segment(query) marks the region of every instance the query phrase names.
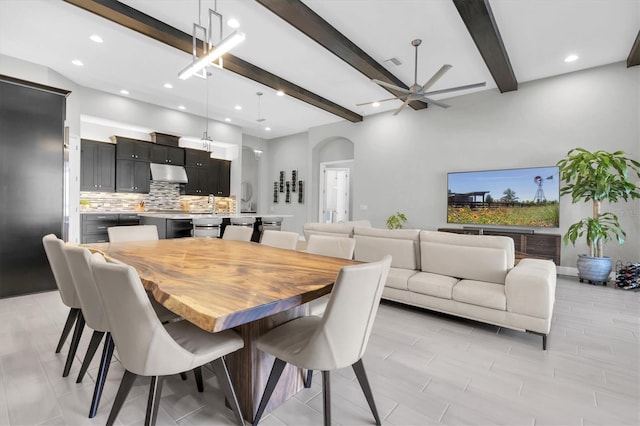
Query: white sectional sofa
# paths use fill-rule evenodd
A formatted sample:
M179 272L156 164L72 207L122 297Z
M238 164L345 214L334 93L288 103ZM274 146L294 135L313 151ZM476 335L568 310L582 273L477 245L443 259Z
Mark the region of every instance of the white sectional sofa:
M332 223L325 223L315 222L305 223L303 226L303 233L306 241L309 241L309 236L313 234L322 235L346 237L353 237L354 227L365 227L370 228L372 224L367 220L361 220L359 221L347 221Z
M392 255L392 264L382 298L513 329L531 332L542 336L545 350L550 327L555 298L556 276L555 264L551 261L535 259L524 259L514 266L515 256L513 239L507 237L466 235L432 231L379 229L355 226L352 237L356 240L354 259L367 262L378 260L387 253Z

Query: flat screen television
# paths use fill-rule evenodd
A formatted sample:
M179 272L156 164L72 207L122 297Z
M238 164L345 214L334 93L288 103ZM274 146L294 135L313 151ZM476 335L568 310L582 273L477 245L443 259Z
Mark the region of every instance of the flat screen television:
M461 172L449 172L447 180L448 197L447 208L447 223L471 225L486 225L528 227L559 227L559 171L557 166L543 167Z

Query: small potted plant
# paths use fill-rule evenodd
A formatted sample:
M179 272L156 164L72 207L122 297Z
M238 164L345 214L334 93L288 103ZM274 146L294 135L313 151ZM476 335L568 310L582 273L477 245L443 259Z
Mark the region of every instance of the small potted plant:
M579 278L594 283L606 283L611 270L611 260L604 255L604 243L614 239L620 244L624 243L626 233L621 227L616 215L610 212L601 212L601 201L617 202L623 200L640 198L640 191L633 182L634 176L640 178L640 163L628 157L621 151L612 152L600 151L591 152L582 148L576 148L569 151L566 157L558 162L561 182L565 184L560 190L560 195L571 195L573 203L591 201L593 205L592 216L584 218L570 226L563 238L565 245L570 241L574 246L577 239L585 235L590 254L579 254L577 265Z
M386 223L388 229L401 229L404 223L408 222L406 217L403 213L397 212L396 214L392 215L387 218Z

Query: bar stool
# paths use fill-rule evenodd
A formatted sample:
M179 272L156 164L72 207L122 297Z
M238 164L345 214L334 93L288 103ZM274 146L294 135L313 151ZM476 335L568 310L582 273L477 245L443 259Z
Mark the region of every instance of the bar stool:
M230 220L231 225L247 227L253 228L254 225L256 220L255 217L231 217Z
M214 217L205 217L201 218L196 218L192 219L193 229L193 237L214 238L218 238L220 234L220 226L222 223L222 218Z
M264 230L273 230L280 231L283 219L282 217L263 217L262 220L262 226L261 231L264 232Z

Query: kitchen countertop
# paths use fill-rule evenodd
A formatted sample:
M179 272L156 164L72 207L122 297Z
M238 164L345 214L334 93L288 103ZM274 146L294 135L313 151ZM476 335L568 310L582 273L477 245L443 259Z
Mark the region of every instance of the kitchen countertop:
M280 217L286 218L289 217L293 217L293 215L281 214L244 213L235 214L225 213L214 214L210 213L185 212L179 211L172 212L168 211L159 212L149 211L85 211L80 214L95 214L99 215L116 214L136 214L140 216L160 218L171 219L183 219L204 218L213 217L222 218L247 217L265 218Z

